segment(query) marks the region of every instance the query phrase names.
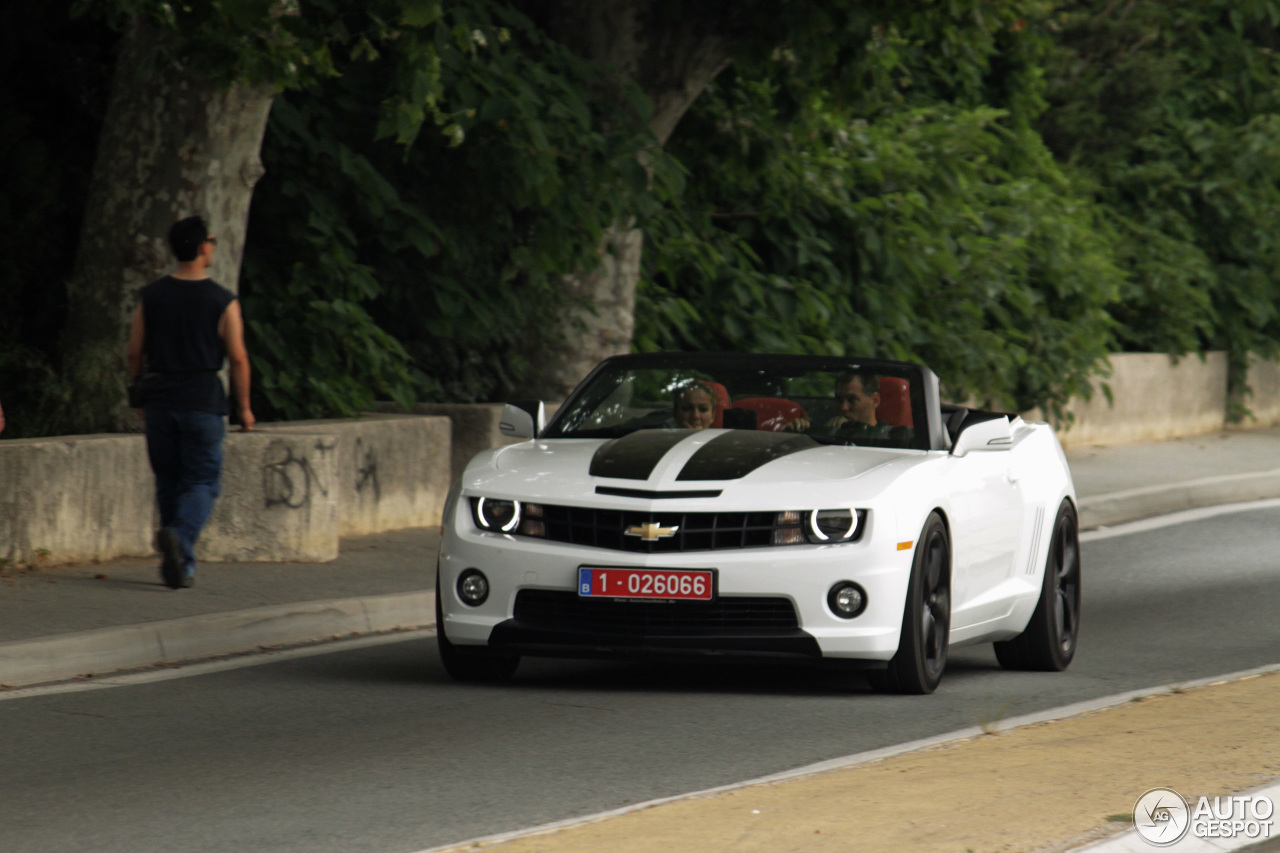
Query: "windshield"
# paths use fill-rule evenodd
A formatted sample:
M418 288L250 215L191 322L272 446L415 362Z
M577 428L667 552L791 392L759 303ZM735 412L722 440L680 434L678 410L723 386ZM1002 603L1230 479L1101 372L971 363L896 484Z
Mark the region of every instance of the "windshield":
M691 356L683 366L643 366L625 362L606 363L573 395L551 423L545 438L614 438L641 429L725 429L789 432L808 435L821 443L928 449L923 415L923 391L911 366L894 367L882 362L833 363L823 358L816 367L804 367L797 358L778 359L787 363L771 365L764 357L703 361Z

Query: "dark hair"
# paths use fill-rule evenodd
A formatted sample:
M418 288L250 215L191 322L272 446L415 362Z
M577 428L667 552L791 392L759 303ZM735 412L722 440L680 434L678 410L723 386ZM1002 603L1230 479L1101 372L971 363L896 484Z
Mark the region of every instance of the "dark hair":
M208 239L208 232L206 224L201 216L192 216L176 222L170 229L168 238L171 249L177 260L181 262L189 262L195 260L199 254L202 244Z
M874 374L851 371L845 371L837 376L835 383L836 388L849 384L855 379L860 380L863 394L869 395L879 393L880 378Z

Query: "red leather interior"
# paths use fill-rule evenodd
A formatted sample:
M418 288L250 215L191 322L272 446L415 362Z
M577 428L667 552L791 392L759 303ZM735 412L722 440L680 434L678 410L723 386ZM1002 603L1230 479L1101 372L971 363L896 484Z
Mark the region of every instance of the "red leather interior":
M756 397L740 399L734 402L733 408L755 411L757 418L757 429L767 431L780 431L784 425L798 418L806 418L807 416L803 407L793 401L781 398Z
M715 382L708 381L701 383L712 389L715 393L714 408L714 415L712 428L723 428L723 410L730 407L730 400L726 388L722 384Z
M896 426L914 426L910 399L909 386L907 380L895 377L881 377L879 385L880 402L876 409L876 421Z

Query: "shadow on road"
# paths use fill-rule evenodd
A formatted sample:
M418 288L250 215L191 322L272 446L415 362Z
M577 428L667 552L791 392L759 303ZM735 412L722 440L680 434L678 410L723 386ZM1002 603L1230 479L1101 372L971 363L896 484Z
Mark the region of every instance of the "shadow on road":
M496 684L458 683L446 674L438 656L433 638L381 648L381 654L337 655L326 657L324 677L360 683L404 684L470 691L510 690L526 694L537 692L553 694L571 692L697 694L796 697L843 697L853 695L875 696L862 670L832 662L757 660L730 658L713 660L677 657L633 660L546 658L525 657L512 680ZM955 650L948 665L943 684L969 681L1001 671L989 646Z

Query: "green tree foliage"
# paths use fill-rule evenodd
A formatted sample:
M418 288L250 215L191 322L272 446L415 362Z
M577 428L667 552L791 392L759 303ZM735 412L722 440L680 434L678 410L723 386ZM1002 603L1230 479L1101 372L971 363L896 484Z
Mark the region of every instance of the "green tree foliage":
M951 397L997 400L1024 409L1037 405L1059 406L1075 393L1087 393L1087 380L1108 350L1112 325L1105 309L1122 281L1112 261L1116 240L1101 210L1075 189L1028 126L1042 102L1028 60L1040 46L1020 44L1031 8L963 5L949 24L927 15L871 15L861 54L844 58L858 95L838 102L796 72L802 64L783 51L765 63L727 75L696 105L672 150L690 174L686 192L651 227L637 339L641 348L738 349L873 355L929 363L944 379Z
M1050 108L1039 121L1045 141L1056 156L1089 183L1120 236L1116 260L1129 275L1114 308L1120 343L1127 349L1182 353L1221 348L1230 352L1237 391L1248 352L1275 354L1280 337L1280 245L1273 232L1280 201L1280 4L1266 0L1220 0L1172 4L1150 0L1064 3L1047 22L1053 29L1053 49L1044 62Z
M527 18L497 3L452 4L446 12L360 38L350 56L335 61L336 76L277 100L263 151L268 174L254 196L243 282L250 335L265 409L290 418L360 411L377 398L471 401L516 389L538 364L525 345L564 303L556 276L592 264L602 229L647 199L646 176L636 156L643 139L630 132L608 133L601 128L630 126L598 114L585 95L595 71L541 35Z
M57 3L0 7L0 243L9 261L0 276L0 386L12 436L38 433L42 407L55 407L63 280L69 272L110 71L114 27L139 14L166 28L189 66L227 81L272 82L280 90L263 151L268 173L256 190L241 280L262 412L285 418L354 413L376 399L486 400L514 392L538 369L537 335L564 306L558 277L592 264L604 228L633 216L647 234L637 317L637 347L868 354L921 361L937 369L950 396L1053 409L1085 386L1100 357L1116 348L1188 353L1228 348L1238 386L1245 354L1280 350L1280 244L1269 231L1280 204L1280 0L856 0L817 4L744 0L729 15L736 62L696 101L663 151L633 132L648 106L634 87L618 98L615 75L585 63L547 36L548 16L571 5L540 0L208 0L176 5L156 0L79 3L91 16L71 20ZM671 15L722 10L713 0L663 7Z

